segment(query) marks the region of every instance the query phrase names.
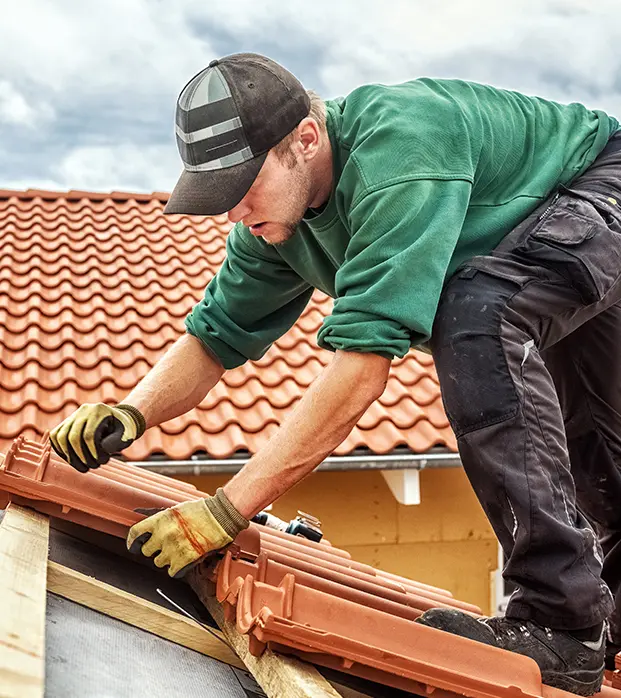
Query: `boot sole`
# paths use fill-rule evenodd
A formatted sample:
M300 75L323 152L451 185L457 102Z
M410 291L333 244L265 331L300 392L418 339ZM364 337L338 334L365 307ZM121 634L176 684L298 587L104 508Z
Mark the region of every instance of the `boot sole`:
M575 694L581 696L591 696L595 693L600 691L603 681L604 671L603 667L598 671L590 671L568 672L562 673L542 671L542 683L552 687L561 689Z

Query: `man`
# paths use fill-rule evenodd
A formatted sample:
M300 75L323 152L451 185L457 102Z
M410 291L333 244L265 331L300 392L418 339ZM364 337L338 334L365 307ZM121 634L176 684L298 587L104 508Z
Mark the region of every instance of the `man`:
M175 133L185 169L164 212L210 215L226 212L234 227L227 239L227 258L186 321L187 331L119 406L83 405L50 434L55 450L81 471L96 467L154 426L196 407L227 370L259 357L296 321L316 287L335 298L334 309L318 332L318 343L335 355L276 434L213 498L182 504L145 519L130 529L128 542L175 575L233 539L254 515L307 475L338 446L385 387L391 360L426 342L435 358L447 414L456 434L464 467L508 558L504 576L517 586L504 618L476 619L457 611L431 610L419 622L535 658L544 682L586 696L599 689L603 673L606 618L611 614L610 659L621 639L620 614L610 590L620 598L621 566L615 563L621 549L621 364L617 357L621 328L621 139L616 119L578 104L564 105L463 81L419 79L398 86L367 85L324 105L279 64L252 53L216 59L185 86L178 100Z

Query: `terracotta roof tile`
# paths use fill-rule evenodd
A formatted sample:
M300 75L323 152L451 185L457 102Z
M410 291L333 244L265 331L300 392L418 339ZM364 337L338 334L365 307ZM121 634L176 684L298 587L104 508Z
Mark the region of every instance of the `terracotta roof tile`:
M529 658L411 622L426 610L435 607L457 608L476 615L481 609L453 598L449 592L357 563L348 553L324 542L318 543L253 524L226 549L191 574L191 584L202 593L204 580L216 581L217 598L224 605L225 616L250 637L250 652L259 656L268 644L272 649L294 653L314 663L344 671L417 694L453 698L466 695L472 698L571 698L571 694L542 685L539 667ZM84 476L52 453L49 442L39 443L19 438L13 442L5 456L0 455L0 493L7 493L10 499L56 516L124 538L130 525L142 518L135 508L169 506L205 495L190 485L114 460ZM621 698L621 692L606 686L600 695L604 698Z
M116 402L126 395L184 329L184 319L223 260L228 223L225 216L210 218L162 215L167 194L20 191L0 190L0 226L3 243L0 267L0 452L20 433L30 438L40 436L84 402ZM315 337L323 318L330 313L332 300L317 291L300 320L262 359L226 373L223 380L198 408L149 432L124 453L131 459L143 460L153 453L163 453L172 459L184 459L201 449L215 457L228 457L238 450L259 450L332 356L317 347ZM358 447L385 454L402 445L420 453L436 445L455 449L455 441L442 407L438 382L431 358L416 351L394 362L384 395L375 403L336 453L345 454Z

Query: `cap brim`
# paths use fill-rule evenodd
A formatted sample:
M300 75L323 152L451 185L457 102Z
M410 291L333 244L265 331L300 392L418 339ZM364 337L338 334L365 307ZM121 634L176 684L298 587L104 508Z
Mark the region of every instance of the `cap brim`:
M250 188L261 168L267 156L267 152L247 161L224 169L197 172L183 171L164 209L164 214L207 215L211 216L227 212L236 206L242 199Z

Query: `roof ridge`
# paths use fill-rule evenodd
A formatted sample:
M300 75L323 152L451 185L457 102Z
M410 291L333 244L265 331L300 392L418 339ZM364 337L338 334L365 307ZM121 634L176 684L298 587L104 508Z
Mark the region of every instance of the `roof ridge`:
M55 191L56 190L34 189L21 190L15 189L6 189L0 188L0 199L17 198L21 200L27 200L38 198L49 200L56 200L60 199L71 200L75 200L86 199L92 201L101 201L106 199L110 199L114 201L125 201L129 200L144 201L152 201L167 202L170 195L168 192L130 192L122 191L100 192L81 190Z

